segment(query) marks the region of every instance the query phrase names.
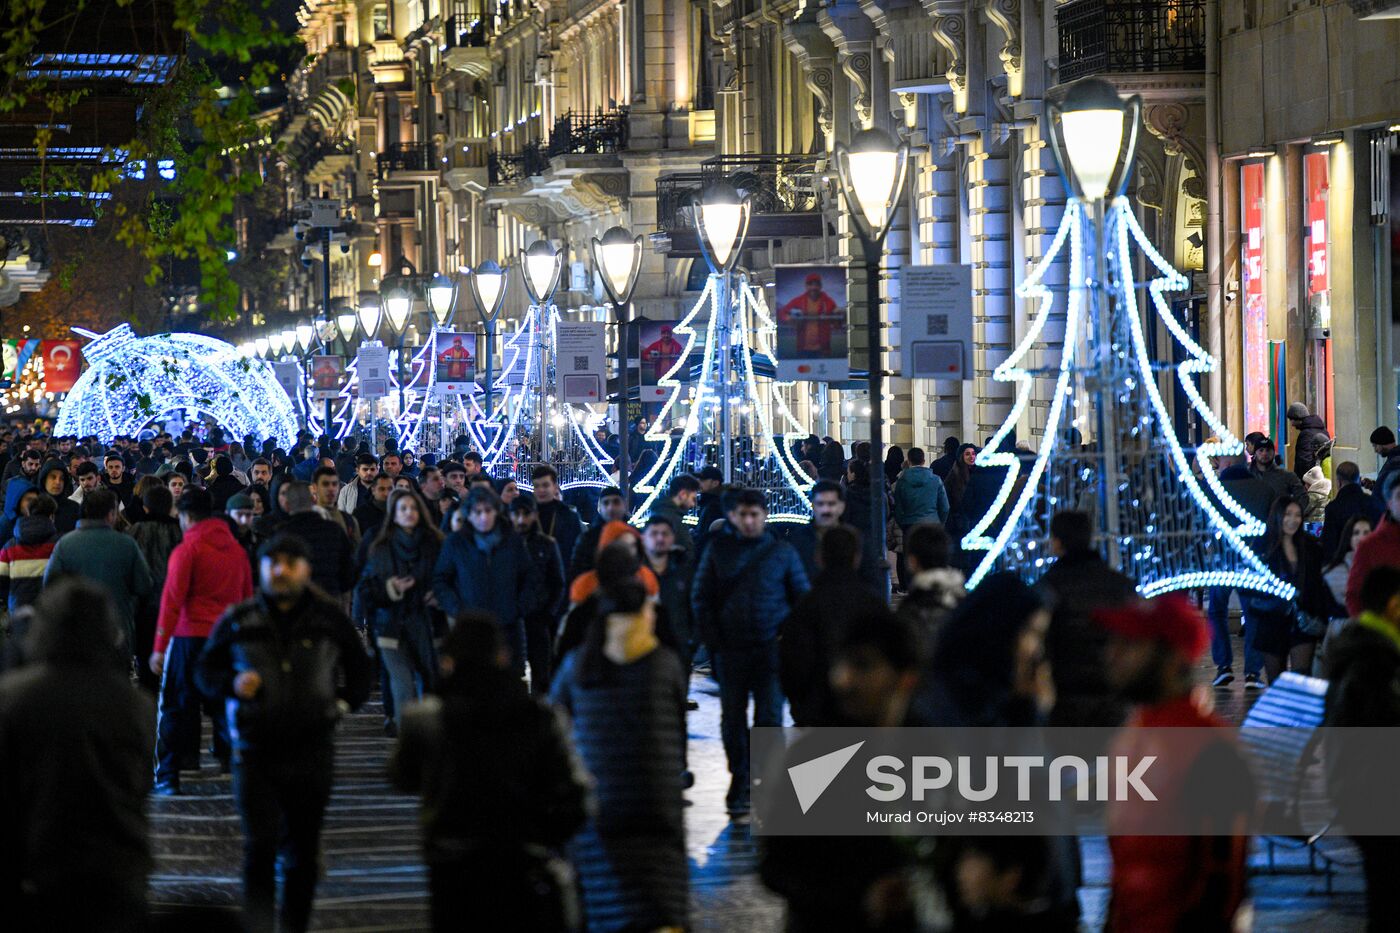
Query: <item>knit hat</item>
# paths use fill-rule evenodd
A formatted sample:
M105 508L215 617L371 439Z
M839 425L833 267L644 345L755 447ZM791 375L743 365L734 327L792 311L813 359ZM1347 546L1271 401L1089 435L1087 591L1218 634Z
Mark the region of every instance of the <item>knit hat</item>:
M1167 646L1189 661L1196 661L1209 643L1209 632L1200 612L1184 595L1174 593L1119 608L1100 610L1094 613L1094 619L1100 626L1118 637L1133 641L1152 640Z
M255 507L253 498L246 493L238 493L228 498L226 505L226 512L232 512L242 510L251 510Z

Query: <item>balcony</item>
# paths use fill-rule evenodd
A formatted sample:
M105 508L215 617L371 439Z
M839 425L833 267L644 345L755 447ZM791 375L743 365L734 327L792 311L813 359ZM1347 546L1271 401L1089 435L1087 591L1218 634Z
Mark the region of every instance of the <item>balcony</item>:
M1205 66L1206 0L1074 0L1055 10L1059 40L1059 81L1068 82L1092 75L1203 71Z
M539 143L528 143L518 153L490 153L487 157L487 164L489 181L492 186L515 185L533 176L541 175L550 168L548 155Z
M547 152L550 157L572 154L595 154L620 152L627 148L628 130L628 118L626 109L611 111L598 110L593 114L568 112L555 121L551 133Z
M463 73L477 80L486 80L491 74L490 56L487 40L487 22L483 19L461 11L445 20L443 31L444 48L441 55L441 64L444 69Z
M710 184L723 180L735 186L741 194L750 196L752 213L748 235L751 240L822 235L822 210L826 197L825 186L826 156L816 154L780 155L754 154L718 156L702 162L700 171L675 173L661 177L656 181L658 226L662 237L671 241L667 253L673 256L700 256L690 200Z
M318 184L331 181L341 172L353 167L355 158L353 144L348 142L332 143L322 140L300 161L306 168L306 180L314 184Z
M380 181L386 180L393 172L427 172L435 170L429 145L423 142L393 143L384 151L378 154L376 158L377 175Z

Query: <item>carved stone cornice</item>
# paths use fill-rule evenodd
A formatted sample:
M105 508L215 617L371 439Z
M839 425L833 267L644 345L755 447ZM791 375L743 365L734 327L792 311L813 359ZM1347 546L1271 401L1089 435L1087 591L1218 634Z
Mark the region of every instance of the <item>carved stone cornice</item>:
M828 143L832 142L834 130L834 73L836 65L836 50L822 29L815 22L800 20L783 26L783 40L790 53L797 59L803 70L805 84L817 100L816 119L820 130Z
M830 39L837 51L837 62L851 83L851 109L857 123L865 127L871 126L873 118L872 96L873 80L872 66L876 48L876 33L873 25L861 10L853 5L840 4L823 8L819 14L819 22L822 30Z
M968 13L966 0L922 0L924 8L931 18L931 31L936 41L948 52L949 60L945 73L952 91L954 108L959 114L967 110L968 77L967 72L967 39Z
M984 8L988 18L1005 36L1006 40L998 54L1007 78L1007 95L1014 98L1021 96L1023 84L1021 0L990 0Z

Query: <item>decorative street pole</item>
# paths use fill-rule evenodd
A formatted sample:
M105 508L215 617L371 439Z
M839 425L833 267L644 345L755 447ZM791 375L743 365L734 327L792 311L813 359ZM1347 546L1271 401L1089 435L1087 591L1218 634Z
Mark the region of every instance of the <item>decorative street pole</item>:
M381 307L379 295L374 292L360 292L357 314L363 334L362 343L376 339L381 319ZM371 449L373 453L378 454L377 432L377 399L370 399Z
M629 445L628 403L630 394L629 377L629 337L631 328L630 299L637 282L642 256L642 238L619 226L614 226L606 231L601 239L596 237L591 240L593 258L612 305L618 325L619 404L619 487L624 502L629 510L631 489Z
M885 132L877 129L867 129L856 135L849 147L838 145L834 156L844 195L862 246L865 267L868 358L868 389L870 408L870 461L868 465L872 502L869 546L878 554L885 554L886 528L886 479L883 467L883 346L879 276L883 243L903 193L908 157L908 145L898 144Z
M692 198L692 212L704 258L718 279L713 311L717 316L714 332L720 351L720 372L730 373L733 332L733 302L730 285L731 273L741 254L751 215L751 199L746 195L741 197L737 189L730 183L721 181L708 186L697 199ZM732 434L731 387L727 378L720 387L719 450L720 467L726 485L732 481L734 444Z
M480 263L471 277L472 295L485 332L484 362L486 375L485 388L486 397L485 416L488 424L492 416L493 402L493 346L497 319L506 291L507 272L497 262L488 259Z

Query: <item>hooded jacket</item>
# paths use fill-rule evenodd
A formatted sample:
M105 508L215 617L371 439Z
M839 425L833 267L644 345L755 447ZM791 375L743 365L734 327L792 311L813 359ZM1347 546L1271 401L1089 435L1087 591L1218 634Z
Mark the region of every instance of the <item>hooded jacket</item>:
M926 466L910 466L903 471L894 485L893 493L894 503L894 519L901 527L926 522L946 523L949 512L949 503L945 487L941 479Z
M185 533L183 539L171 554L163 587L153 649L156 653L164 653L171 637L190 637L207 638L215 623L228 607L250 598L253 592L251 568L244 556L243 549L224 520L217 516L198 522Z
M52 522L59 535L63 534L74 529L80 516L80 503L71 499L72 491L72 484L67 472L59 461L50 461L42 467L37 477L36 488L46 492L46 480L50 474L56 472L64 477L64 486L60 494L54 497L57 505L57 511Z
M527 614L543 605L545 598L543 577L520 537L501 521L494 530L499 539L487 550L479 545L475 529L469 524L448 536L441 549L433 575L433 587L440 607L451 619L461 611L473 609L493 613L498 623L504 627L515 625Z
M1326 455L1331 439L1326 430L1325 422L1317 415L1309 415L1296 422L1298 435L1294 448L1294 473L1302 477L1315 466L1319 466Z
M54 523L46 516L32 515L21 518L15 527L15 536L0 551L0 595L6 599L9 611L13 612L32 603L42 590L44 573L58 538Z
M594 554L596 565L596 557L609 546L626 536L640 537L639 532L625 521L606 522L601 528ZM598 589L599 583L596 570L590 569L574 579L569 589L569 603L574 604L582 603ZM659 592L659 582L649 567L643 564L637 572L637 580L644 586L649 597L656 597Z
M5 495L3 516L0 516L0 538L8 540L12 533L15 523L18 518L18 508L20 500L25 492L35 487L33 481L29 478L22 475L17 475L9 480L5 487Z

